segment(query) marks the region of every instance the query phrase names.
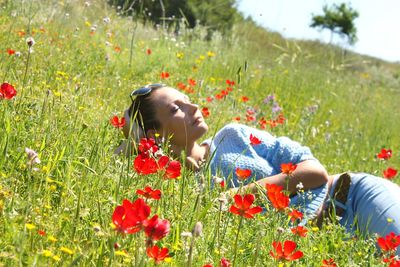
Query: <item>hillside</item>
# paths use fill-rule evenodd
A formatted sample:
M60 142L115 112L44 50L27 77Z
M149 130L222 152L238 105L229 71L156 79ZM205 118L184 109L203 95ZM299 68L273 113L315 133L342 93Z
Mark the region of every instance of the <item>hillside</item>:
M306 225L308 232L306 239L292 234L288 214L274 210L261 190L257 205L265 206L263 215L257 215L256 219L243 221L227 211L222 202L215 201L226 188L209 188L212 178L207 169L195 174L183 165L180 179L163 179L162 174L140 175L133 168L133 157L114 156L113 151L124 139L121 130L112 126L109 120L115 115L120 117L131 102L129 95L132 90L146 84L162 82L176 88L189 95L193 102L199 103L210 129L204 138L210 137L226 123L237 122L267 131L276 136L287 136L307 146L331 174L347 171L366 172L381 176L388 167L400 170L400 109L398 102L400 95L400 65L353 53L334 46L308 41L286 40L277 33L269 32L246 20L234 26L230 35L226 36L216 33L210 41L204 41L207 31L204 27L190 29L182 25L179 35L165 29L142 24L131 17L120 15L102 0L26 1L0 1L1 84L8 83L16 89L15 97L0 100L0 266L62 266L66 265L93 266L151 266L155 263L146 256L145 236L142 232L135 234L119 234L112 222L113 211L126 199L133 200L139 198L135 191L149 185L162 191L161 201L147 200L153 212L172 223L169 234L154 244L169 248L169 257L160 264L172 266L187 266L191 255L194 267L212 263L216 267L223 257L232 260L236 256L236 266L276 266L279 262L270 256L273 241L294 240L305 255L295 266L320 266L322 261L332 258L340 266L385 266L375 245L375 239L351 238L338 224L327 224L320 229L311 223ZM391 159L381 160L376 157L382 148L393 150ZM196 222L203 223L202 234L189 239ZM37 155L27 152L26 147L36 151ZM399 176L394 175L393 181L399 184Z

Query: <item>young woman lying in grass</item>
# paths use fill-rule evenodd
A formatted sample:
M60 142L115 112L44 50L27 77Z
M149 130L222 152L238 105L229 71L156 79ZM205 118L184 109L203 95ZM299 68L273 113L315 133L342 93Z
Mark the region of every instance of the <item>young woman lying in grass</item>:
M364 173L346 173L339 175L328 175L327 171L313 155L308 147L302 145L286 137L275 137L267 132L239 124L228 124L218 131L213 138L198 143L199 139L209 130L197 105L191 102L187 96L176 89L159 84L139 88L131 93L132 104L125 112L126 123L123 129L125 136L146 137L155 139L168 138L171 146L171 150L177 157L183 152L187 155L186 164L198 170L205 161L209 161L209 166L213 175L224 177L227 185L232 188L237 188L243 182L243 188L256 192L259 187L274 184L285 188L290 194L290 205L301 210L305 216L303 222L312 219L319 224L328 219L336 219L350 232L365 236L375 234L386 236L392 231L400 244L400 187L390 181ZM116 151L130 153L124 145ZM251 172L252 179L240 180ZM298 193L299 184L306 193ZM284 171L282 167L289 168Z

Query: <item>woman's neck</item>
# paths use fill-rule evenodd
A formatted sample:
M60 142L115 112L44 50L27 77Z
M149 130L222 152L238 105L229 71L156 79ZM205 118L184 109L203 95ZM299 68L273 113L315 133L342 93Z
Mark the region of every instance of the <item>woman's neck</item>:
M181 153L184 149L186 153L186 164L189 164L193 169L197 169L200 167L201 163L205 161L207 159L209 152L209 146L205 144L206 145L200 145L196 142L189 146L186 146L186 149L179 148L172 146L173 154L174 152L175 156L180 156Z

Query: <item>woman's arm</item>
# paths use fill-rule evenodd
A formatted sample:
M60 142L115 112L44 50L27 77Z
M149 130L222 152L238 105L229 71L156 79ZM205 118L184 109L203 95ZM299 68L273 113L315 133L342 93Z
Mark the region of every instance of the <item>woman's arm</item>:
M328 174L325 168L316 160L306 160L297 164L296 170L292 173L290 177L283 173L263 178L251 184L244 186L253 191L257 191L257 187L254 183L256 183L264 188L266 184L275 184L283 187L289 191L291 196L297 192L296 186L301 182L303 185L303 189L306 190L316 188L328 182Z

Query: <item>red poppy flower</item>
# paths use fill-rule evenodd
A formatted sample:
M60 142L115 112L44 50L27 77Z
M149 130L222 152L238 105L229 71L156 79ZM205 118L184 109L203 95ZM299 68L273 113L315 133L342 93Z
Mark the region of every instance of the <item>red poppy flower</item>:
M126 123L124 116L123 118L122 116L120 120L118 117L119 116L113 116L110 120L111 124L116 128L122 129L123 127Z
M382 148L380 153L377 154L377 157L380 159L387 160L391 158L392 154L392 150L390 149L388 149Z
M249 101L249 98L246 96L242 96L241 99L241 101L245 103L245 102Z
M162 156L158 161L158 168L161 170L165 169L164 178L174 179L179 177L181 173L181 165L179 161L174 160L170 160L168 156Z
M152 240L155 241L159 240L163 238L169 233L170 229L170 221L166 220L159 219L157 215L155 215L150 219L145 222L145 224L144 231L147 237Z
M193 79L189 79L188 81L191 86L195 86L196 85L196 81Z
M244 180L245 180L251 176L252 172L250 169L244 169L236 168L235 173L237 175L238 179L243 181Z
M0 88L0 99L4 98L5 99L12 99L16 94L17 93L15 89L11 84L7 83L3 83Z
M235 194L234 199L236 206L232 205L229 210L231 213L247 218L254 218L254 215L261 212L262 208L258 206L257 206L250 208L250 207L253 203L255 199L254 195L252 194L248 194L243 197L240 195L236 195Z
M38 234L41 236L45 236L46 234L47 233L43 230L38 230Z
M226 96L230 93L229 92L225 90L221 90L221 94L222 96Z
M303 213L299 211L294 209L295 210L293 210L290 212L288 214L292 222L294 222L298 220L302 220L303 216Z
M211 264L206 264L201 267L213 267L213 265Z
M400 235L396 235L394 232L390 232L389 234L384 237L379 237L377 240L377 242L382 251L394 251L400 244Z
M333 258L329 258L331 259L326 260L328 259L324 259L322 262L322 263L321 267L337 267L337 265L334 260Z
M121 51L121 47L119 46L115 46L114 49L115 52L120 53Z
M231 266L231 262L227 259L226 258L222 258L220 262L220 267L229 267Z
M294 241L288 240L284 242L283 249L281 242L273 242L272 245L275 251L274 253L271 249L270 254L270 255L276 259L280 260L284 260L291 261L299 259L303 257L303 252L299 250L295 252L297 245Z
M12 49L7 49L8 56L9 55L14 55L16 51Z
M229 92L232 92L233 90L233 88L232 87L228 87L225 89Z
M383 258L382 261L385 263L389 263L388 267L400 267L400 259L398 259L398 257L393 256L395 255L391 255L387 258Z
M212 102L213 101L213 97L207 97L206 100L208 102Z
M26 33L22 30L18 31L17 32L18 36L21 37L25 36Z
M227 85L230 86L234 86L235 84L236 83L232 80L227 79L226 82Z
M281 172L289 176L296 170L297 166L297 165L290 162L291 163L282 163L280 167L281 168Z
M152 53L152 51L149 47L146 51L147 56L148 55L151 55Z
M283 187L275 185L276 184L266 184L267 192L267 196L271 203L273 207L279 211L282 211L286 209L289 205L290 200L288 196L282 191Z
M122 206L117 206L114 211L112 217L112 221L116 228L116 231L126 234L132 234L137 232L141 230L151 211L150 207L145 203L143 199L139 198L135 202L131 203L128 199L123 200Z
M250 115L246 115L246 120L250 122L251 121L255 121L256 120L255 116Z
M169 252L168 248L162 248L162 249L156 245L152 246L154 247L148 247L146 251L146 253L150 258L154 259L157 264L160 263L165 260L165 258L169 257L168 251Z
M180 82L177 83L177 88L181 90L185 90L186 86L184 83Z
M168 72L161 72L161 77L162 79L166 79L170 77L168 76L170 76Z
M210 113L208 108L207 107L203 107L201 111L204 118L205 118L209 117Z
M301 237L306 237L308 231L305 227L301 226L296 226L298 227L291 228L291 231L292 233Z
M152 199L159 200L161 197L161 191L158 189L155 190L150 187L151 186L146 186L143 191L140 189L136 190L136 192L138 195L142 195L144 197L148 199Z
M224 98L224 95L220 94L216 94L215 97L217 100L220 100Z
M171 160L168 165L168 166L165 170L165 172L164 177L170 179L174 179L180 177L181 173L181 166L180 162L175 160Z
M254 115L255 114L255 110L251 108L250 108L246 110L246 114L249 115Z
M275 121L279 124L283 124L284 123L286 119L283 114L284 113L280 113Z
M250 135L250 144L254 146L254 145L258 145L261 144L261 140L259 139L255 136L251 134Z
M138 174L146 175L155 173L159 170L158 165L153 157L149 157L143 154L139 154L135 159L134 162L134 166L133 166L135 170Z
M141 156L145 156L148 157L158 151L158 147L156 144L154 139L152 138L142 138L139 143L138 148L139 153L143 155Z
M241 120L240 116L238 116L234 118L234 120L239 121Z
M284 189L283 188L282 186L279 186L275 184L266 184L267 193L270 194L275 194L280 192Z
M384 178L391 179L395 177L397 175L398 171L395 169L391 167L389 167L385 170L384 170L383 174Z

